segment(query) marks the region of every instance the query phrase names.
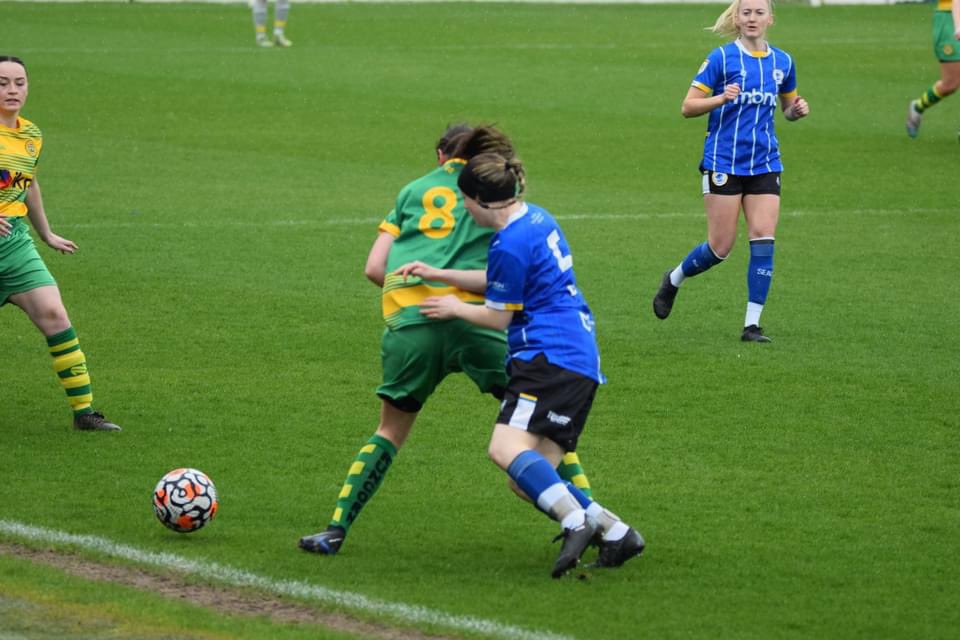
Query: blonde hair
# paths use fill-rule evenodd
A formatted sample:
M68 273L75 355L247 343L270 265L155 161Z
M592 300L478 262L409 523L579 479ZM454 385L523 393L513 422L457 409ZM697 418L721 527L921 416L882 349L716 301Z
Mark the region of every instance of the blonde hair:
M739 31L735 23L735 20L741 4L741 0L734 0L720 15L712 27L706 27L707 30L725 37L731 37L739 35ZM766 0L771 16L773 13L773 0Z

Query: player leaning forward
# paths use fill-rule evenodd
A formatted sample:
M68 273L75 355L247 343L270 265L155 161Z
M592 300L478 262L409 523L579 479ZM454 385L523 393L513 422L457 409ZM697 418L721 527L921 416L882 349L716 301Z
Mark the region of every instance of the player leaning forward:
M592 314L576 284L570 250L557 223L547 211L522 200L524 173L520 160L495 154L480 154L469 161L457 179L467 211L479 225L493 228L486 271L438 270L419 262L403 266L401 272L447 283L469 290L485 290L485 305L472 305L452 295L429 298L421 304L421 313L435 319L459 318L480 326L507 331L509 355L507 389L489 446L488 455L540 509L561 523L563 544L551 574L558 578L574 567L598 530L602 535L599 566L618 566L643 551L644 542L640 534L578 490L572 483L563 481L555 469L565 453L575 451L598 386L602 382Z
M58 286L37 251L24 220L28 218L41 239L54 250L72 254L77 250L76 244L52 232L45 214L36 171L42 145L42 134L36 125L20 116L28 91L28 78L24 61L12 56L0 56L0 306L9 302L23 309L46 338L55 371L73 409L73 424L76 429L88 431L117 431L121 429L92 409L92 390L85 357L63 304Z
M709 114L706 137L700 166L702 190L708 225L708 240L694 247L678 266L666 272L653 301L654 314L661 319L668 318L679 288L686 279L696 276L725 260L733 248L741 207L747 224L750 249L747 277L748 300L741 340L753 342L771 342L760 327L760 319L772 281L774 257L774 238L779 215L782 167L780 150L774 127L774 115L778 101L787 120L794 121L809 115L809 105L797 92L796 70L792 56L766 42L766 31L774 22L771 0L734 0L717 20L712 31L736 39L712 51L702 65L682 103L681 114L688 118Z

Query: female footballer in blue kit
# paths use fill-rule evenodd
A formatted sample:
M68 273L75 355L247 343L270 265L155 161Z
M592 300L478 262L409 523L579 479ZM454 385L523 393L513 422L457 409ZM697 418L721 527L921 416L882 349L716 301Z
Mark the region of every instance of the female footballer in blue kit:
M594 330L594 318L576 284L569 247L557 223L545 209L523 202L524 171L519 159L484 153L470 160L457 179L467 210L479 225L496 229L491 239L486 271L437 270L418 261L404 266L398 271L485 292L485 306L467 304L454 296L432 297L421 303L421 313L435 319L460 318L481 326L508 331L508 385L487 453L536 506L562 524L563 545L551 573L558 578L577 565L584 550L598 531L602 536L598 566L619 566L645 549L641 534L559 477L555 469L566 452L575 451L598 385L603 382Z
M662 320L669 316L679 287L685 279L699 274L722 262L729 254L735 242L740 208L749 227L750 255L747 276L748 299L742 341L770 342L758 324L773 275L774 237L780 209L780 176L782 169L779 146L774 129L774 115L778 101L787 120L794 121L809 115L809 105L797 92L796 70L792 56L766 42L766 31L774 23L771 0L735 0L717 20L711 30L725 36L737 35L735 40L712 51L702 65L682 103L682 116L689 118L709 113L707 132L700 168L708 228L707 241L695 247L677 267L665 273L653 302L654 314Z

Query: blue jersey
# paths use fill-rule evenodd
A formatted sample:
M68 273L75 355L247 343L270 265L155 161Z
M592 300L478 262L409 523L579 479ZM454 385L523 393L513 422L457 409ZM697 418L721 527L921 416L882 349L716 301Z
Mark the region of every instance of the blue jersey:
M526 203L522 210L510 218L507 225L491 238L487 268L486 306L494 309L515 311L508 329L508 357L529 361L542 353L551 364L590 378L600 383L605 382L600 370L593 315L576 285L572 257L567 243L557 223L545 209Z
M789 97L796 94L797 81L793 60L786 52L769 45L766 52L754 53L747 51L738 40L713 50L704 62L691 85L710 95L723 94L726 84L740 85L740 93L737 99L712 110L709 117L701 169L736 175L754 175L782 171L779 147L774 130L774 116L778 102L778 96Z

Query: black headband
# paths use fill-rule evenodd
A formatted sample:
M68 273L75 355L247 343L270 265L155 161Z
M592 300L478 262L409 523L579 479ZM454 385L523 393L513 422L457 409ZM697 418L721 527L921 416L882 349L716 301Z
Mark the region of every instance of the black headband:
M480 203L500 202L515 198L517 194L517 184L516 175L511 171L513 178L512 183L505 185L494 185L483 181L475 174L473 163L468 163L461 172L458 181L458 186L462 193Z

